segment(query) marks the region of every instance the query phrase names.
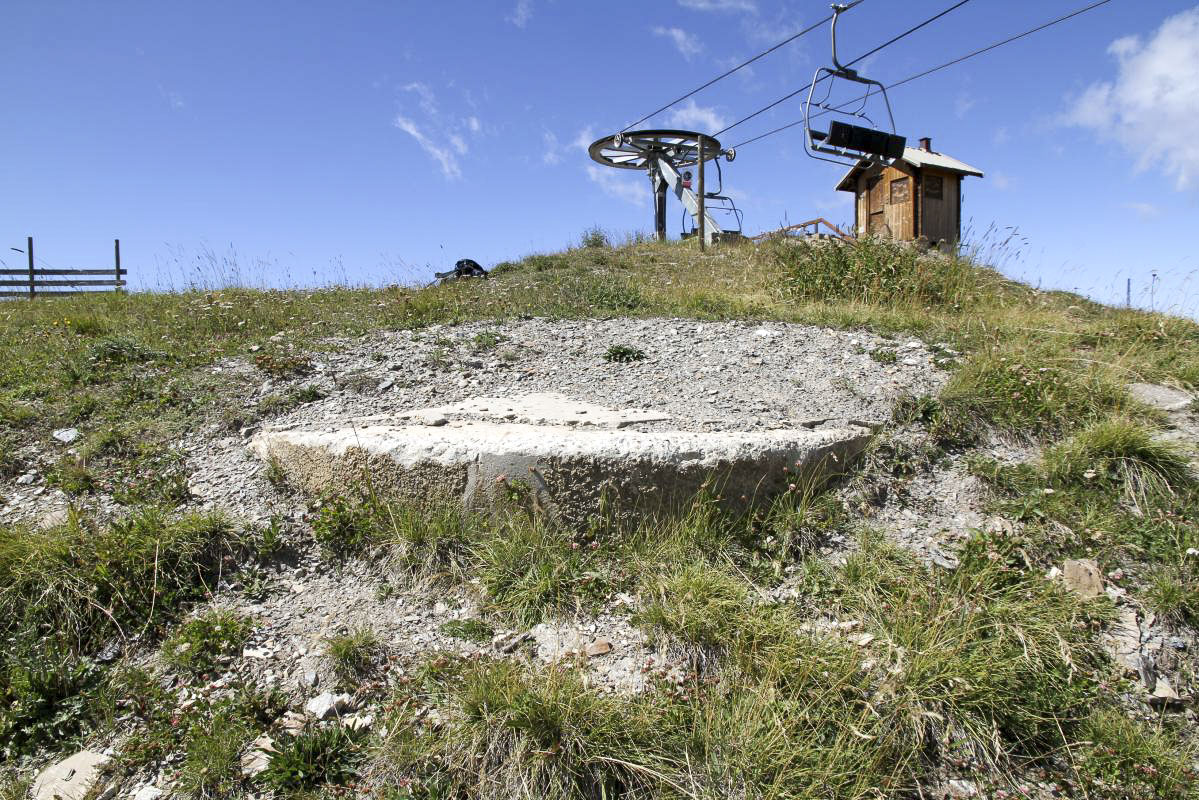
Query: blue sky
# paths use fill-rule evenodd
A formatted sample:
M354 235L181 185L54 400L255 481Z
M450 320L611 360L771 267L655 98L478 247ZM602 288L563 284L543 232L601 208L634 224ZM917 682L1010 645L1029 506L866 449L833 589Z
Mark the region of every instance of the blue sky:
M651 226L647 180L594 166L578 144L608 134L828 13L819 0L611 0L601 4L550 0L487 2L65 2L7 2L0 87L4 105L0 145L0 259L22 267L23 256L8 249L33 234L41 260L52 266L106 266L117 236L136 287L181 287L194 278L282 285L420 280L468 255L486 264L565 246L594 224L619 234ZM1199 258L1191 234L1199 217L1199 7L1191 0L1115 1L1069 22L893 92L898 131L981 168L987 177L967 182L964 212L974 231L1018 229L1021 252L1002 263L1010 274L1047 286L1075 288L1106 300L1122 299L1128 276L1137 300L1153 303L1194 315L1199 304ZM747 233L819 215L841 223L853 218L850 197L833 191L839 170L806 157L798 129L743 148L724 179L745 211ZM861 65L865 73L889 83L1079 7L1083 0L975 0ZM826 31L803 38L645 125L714 130L803 85L829 56ZM842 18L841 51L856 56L951 3L947 0L868 0ZM803 104L795 99L721 137L728 146L800 117ZM677 235L681 211L672 205L669 225Z

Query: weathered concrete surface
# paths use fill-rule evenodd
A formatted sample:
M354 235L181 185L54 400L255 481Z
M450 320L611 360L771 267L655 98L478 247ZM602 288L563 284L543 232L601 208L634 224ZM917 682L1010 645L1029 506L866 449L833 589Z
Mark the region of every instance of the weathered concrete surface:
M556 410L544 395L526 399L481 398L469 403L493 418L479 420L463 407L412 412L390 423L377 418L315 428L286 427L259 432L250 445L260 458L276 462L293 485L316 495L368 484L375 492L406 499L456 501L469 508L496 508L517 502L560 522L582 522L605 506L625 513L657 511L682 506L710 481L731 504L778 494L790 485L840 472L868 444L870 433L864 428L722 432L631 429L636 420L662 420L657 412L619 412L560 399L566 405ZM510 421L525 416L535 406L540 424ZM579 424L582 415L600 424Z
M100 753L89 751L80 751L66 759L46 768L38 775L31 789L31 797L35 800L82 800L93 791L101 779L103 768L110 758Z
M406 412L392 417L364 417L361 422L380 422L385 423L410 422L435 425L439 419L461 419L490 420L541 425L557 425L611 428L622 428L641 423L668 421L671 415L662 412L645 409L612 409L592 403L573 399L555 391L507 398L493 397L476 397L458 403Z

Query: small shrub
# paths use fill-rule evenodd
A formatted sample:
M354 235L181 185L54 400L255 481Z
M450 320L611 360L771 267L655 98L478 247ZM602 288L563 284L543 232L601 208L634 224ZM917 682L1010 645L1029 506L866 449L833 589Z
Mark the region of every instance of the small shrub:
M39 417L35 408L28 404L15 401L0 395L0 423L13 428L22 428L27 427Z
M1145 601L1148 607L1162 619L1172 624L1193 624L1199 620L1199 574L1194 570L1161 567L1157 569L1151 576L1145 591Z
M341 496L336 496L322 504L313 526L315 540L328 556L345 557L364 549L376 539L372 509L368 504Z
M352 683L370 670L380 649L380 641L374 632L368 628L362 627L345 634L335 635L324 640L325 653L331 662L335 673L343 682Z
M647 357L644 351L631 345L619 344L610 346L603 356L605 360L612 363L630 363L643 360Z
M229 610L214 610L186 622L164 643L162 651L164 660L175 668L195 674L211 672L226 658L239 652L251 633L254 624L248 619Z
M1056 355L1046 352L997 350L973 355L953 374L941 395L945 413L970 422L976 430L990 426L1018 436L1049 436L1068 431L1100 418L1121 407L1125 401L1124 389L1097 368L1080 371L1060 366Z
M288 489L288 476L280 461L272 455L268 460L267 464L264 470L264 476L268 483L278 491L284 491Z
M612 313L627 313L636 311L645 307L648 303L641 291L632 285L605 283L589 287L584 293L585 300L594 311Z
M981 298L984 287L994 294L1003 286L998 274L977 267L964 259L923 256L910 246L885 239L867 237L859 239L852 245L828 242L815 243L784 239L768 243L767 258L773 258L784 271L786 290L791 297L799 300L848 301L871 305L894 304L934 305L960 308Z
M90 346L87 351L89 361L97 366L112 366L130 364L140 364L166 358L165 354L145 347L133 339L122 336L114 336L99 340Z
M59 488L68 495L77 496L94 492L98 484L97 478L91 471L83 460L77 457L68 455L61 458L47 474L47 482Z
M499 344L507 340L507 337L494 331L481 331L475 335L471 341L471 346L474 351L479 352L483 352L495 350Z
M281 351L259 352L252 361L258 369L277 379L284 379L292 377L309 375L312 371L312 362L303 354Z
M609 236L604 230L596 226L585 231L582 235L580 244L583 248L594 249L611 248L612 244Z
M646 599L643 607L634 617L635 623L699 646L709 648L721 648L729 645L746 614L748 599L745 584L725 572L706 566L690 564L652 579L644 588Z
M1155 438L1153 430L1137 422L1124 418L1111 418L1088 426L1063 443L1045 452L1046 474L1057 485L1081 485L1100 483L1122 486L1132 497L1140 497L1147 493L1171 493L1195 484L1195 478L1186 454L1173 444Z
M440 626L441 633L478 644L483 644L491 641L495 633L494 628L486 622L476 618L460 619L447 621Z
M189 726L183 743L185 755L178 784L184 795L195 800L216 800L233 796L242 783L241 753L253 732L232 709L224 708L210 715L203 715Z
M876 348L870 352L871 358L879 364L888 365L895 364L898 359L897 353L893 350L881 348Z
M259 780L268 787L285 795L315 790L328 785L337 786L346 784L356 776L361 755L357 740L358 734L338 726L307 730L293 738L277 743L278 752L272 755L268 768L259 776Z
M99 682L99 670L89 660L80 658L62 645L52 640L34 644L23 640L10 652L0 652L0 750L6 758L33 752L42 747L53 746L78 734L90 720L89 696Z

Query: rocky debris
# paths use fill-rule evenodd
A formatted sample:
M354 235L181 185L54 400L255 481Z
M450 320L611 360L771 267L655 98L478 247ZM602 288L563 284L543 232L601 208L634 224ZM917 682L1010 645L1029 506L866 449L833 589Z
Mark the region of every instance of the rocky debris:
M147 784L138 788L132 795L132 800L157 800L165 794L164 790L152 784Z
M250 747L243 755L240 762L243 775L247 777L254 777L266 770L269 766L272 754L278 752L271 737L264 733L251 743Z
M51 433L52 438L64 445L70 445L79 439L81 435L77 428L56 429Z
M353 698L347 693L336 694L329 692L325 692L307 701L305 708L306 713L318 720L323 720L338 716L343 712L353 709Z
M1174 412L1185 411L1191 407L1194 399L1192 395L1182 390L1157 384L1139 383L1132 383L1127 387L1134 400L1156 409L1167 412Z
M99 784L103 774L103 769L110 759L107 755L93 751L81 751L41 771L35 780L31 792L32 800L82 800L90 795Z
M374 490L414 500L435 497L458 502L468 508L508 508L514 501L559 522L583 522L602 504L626 514L681 507L714 478L729 502L745 505L749 499L781 494L790 485L817 481L824 475L841 471L870 442L870 431L860 427L742 431L633 430L630 425L666 416L655 412L625 411L576 402L557 394L537 394L509 399L487 398L456 407L465 417L433 429L419 420L447 418L445 407L406 412L388 420L366 419L307 427L285 425L256 434L251 445L260 458L282 470L293 484L317 495L332 485L351 485L369 472ZM537 424L515 421L535 415ZM596 422L579 424L584 416Z
M1081 597L1088 599L1104 595L1104 585L1102 573L1096 562L1092 559L1072 559L1064 562L1061 571L1061 577L1068 589Z

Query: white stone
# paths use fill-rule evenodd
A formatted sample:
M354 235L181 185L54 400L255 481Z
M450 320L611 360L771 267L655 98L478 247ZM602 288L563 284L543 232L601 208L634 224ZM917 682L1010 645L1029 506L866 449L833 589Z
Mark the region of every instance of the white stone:
M348 694L334 694L330 692L325 692L309 700L305 707L306 713L319 720L323 720L339 714L352 707L352 697Z
M59 429L52 432L52 437L61 443L67 445L71 444L80 438L80 431L76 428L68 428L66 429Z
M1153 697L1160 700L1173 701L1178 701L1180 697L1170 684L1166 678L1159 676L1158 675L1153 693Z
M133 800L157 800L164 794L163 790L151 784L147 784L139 788L133 795Z
M247 777L254 777L266 770L269 766L272 754L278 752L272 740L268 734L263 734L254 741L243 755L240 762L243 774Z
M81 800L90 794L100 781L102 770L109 760L109 756L91 751L81 751L49 767L38 774L31 791L32 800Z
M32 485L36 479L37 475L36 472L30 471L18 477L16 481L17 485Z

